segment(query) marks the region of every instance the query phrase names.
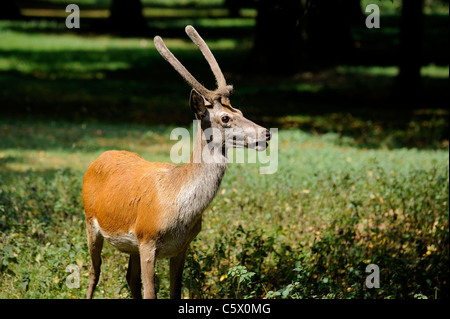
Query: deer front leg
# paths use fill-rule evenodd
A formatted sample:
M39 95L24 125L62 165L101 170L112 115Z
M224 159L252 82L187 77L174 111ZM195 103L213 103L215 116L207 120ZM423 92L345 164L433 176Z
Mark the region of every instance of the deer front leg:
M91 264L89 272L89 286L87 294L87 299L92 299L94 291L98 283L100 275L100 269L102 261L101 259L101 255L103 244L104 239L102 235L98 232L93 229L93 225L89 222L87 222L86 227L87 231L88 247L91 259Z
M149 242L141 244L139 248L140 256L141 269L142 281L144 288L144 299L156 299L155 282L155 273L156 251L156 243L153 241L149 241Z
M170 258L170 299L180 299L181 297L182 277L185 261L187 248L174 257Z

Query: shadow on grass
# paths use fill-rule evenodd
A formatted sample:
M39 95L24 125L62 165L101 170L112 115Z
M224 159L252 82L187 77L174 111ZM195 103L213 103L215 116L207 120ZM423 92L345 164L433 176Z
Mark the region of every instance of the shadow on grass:
M415 100L394 98L395 76L384 73L373 75L357 71L343 75L333 69L322 70L314 73L306 72L289 77L278 77L247 73L246 61L250 53L247 47L236 49L232 46L228 49L213 49L229 83L235 84L235 93L232 100L233 105L241 109L247 117L267 127L288 128L297 128L316 134L335 132L341 137L353 138L357 146L375 148L419 147L424 148L448 147L448 113L445 109L449 97L448 78L424 78L424 91L421 97ZM11 119L67 120L79 122L135 123L149 125L166 125L189 126L194 117L188 106L190 88L172 68L163 60L152 46L145 43L145 48L134 47L130 48L117 47L74 49L50 49L18 50L0 49L1 56L7 63L6 69L0 73L0 113ZM209 88L215 88L213 76L202 56L194 45L180 50L175 48L174 53L199 81Z

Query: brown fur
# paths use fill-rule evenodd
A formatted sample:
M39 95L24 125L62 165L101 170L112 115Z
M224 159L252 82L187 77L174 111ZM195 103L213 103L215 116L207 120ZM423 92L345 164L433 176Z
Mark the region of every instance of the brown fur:
M179 180L182 179L181 169L176 166L167 163L147 162L137 154L123 151L109 151L104 153L88 168L83 181L83 201L86 213L86 222L91 223L94 217L103 231L110 234L125 234L131 231L135 233L139 242L157 238L163 218L162 211L169 209L179 190L180 186ZM159 201L162 197L164 205Z

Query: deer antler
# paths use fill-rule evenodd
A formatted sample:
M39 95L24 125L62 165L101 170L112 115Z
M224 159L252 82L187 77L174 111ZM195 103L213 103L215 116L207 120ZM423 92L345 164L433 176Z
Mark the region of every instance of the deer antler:
M194 28L190 25L185 27L185 31L191 40L197 45L207 61L211 68L216 78L218 88L226 87L226 81L222 72L216 60L211 51L205 42Z
M189 72L181 63L168 49L164 42L160 36L155 36L154 40L155 46L158 51L166 61L170 63L181 76L196 90L203 96L210 96L212 92L199 83Z
M154 41L156 48L166 61L168 61L183 78L199 93L207 99L213 99L224 96L228 98L234 88L230 85L227 85L223 74L217 62L208 46L198 33L192 26L188 25L185 30L190 39L198 46L211 68L216 79L218 88L214 91L209 90L199 83L180 62L168 49L161 37L155 36Z

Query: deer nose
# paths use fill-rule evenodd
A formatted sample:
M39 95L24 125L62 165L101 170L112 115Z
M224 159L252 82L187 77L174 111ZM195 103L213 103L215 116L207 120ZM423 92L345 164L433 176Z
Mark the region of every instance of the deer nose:
M266 131L266 135L265 133L266 139L268 142L271 138L271 133L267 128Z

